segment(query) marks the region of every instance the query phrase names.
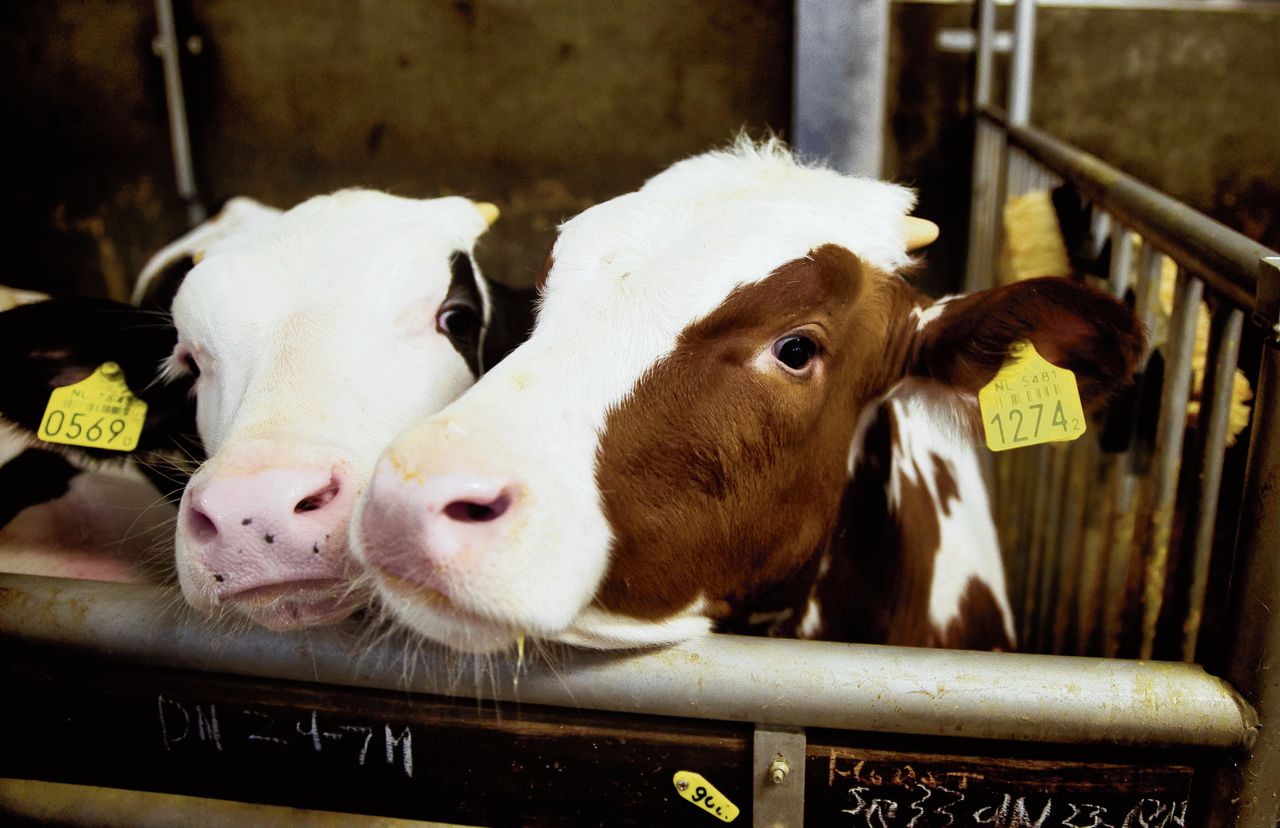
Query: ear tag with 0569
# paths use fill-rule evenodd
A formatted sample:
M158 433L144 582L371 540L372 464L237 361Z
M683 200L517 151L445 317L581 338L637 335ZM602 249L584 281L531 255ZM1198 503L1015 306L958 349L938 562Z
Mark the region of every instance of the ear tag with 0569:
M134 395L126 383L121 367L116 362L106 362L98 367L90 376L74 384L53 389L36 436L46 442L109 450L130 451L137 446L146 416L147 404Z
M1008 360L991 381L979 391L978 397L987 447L994 452L1046 443L1076 440L1086 432L1086 421L1074 373L1054 365L1042 357L1028 340L1013 345Z

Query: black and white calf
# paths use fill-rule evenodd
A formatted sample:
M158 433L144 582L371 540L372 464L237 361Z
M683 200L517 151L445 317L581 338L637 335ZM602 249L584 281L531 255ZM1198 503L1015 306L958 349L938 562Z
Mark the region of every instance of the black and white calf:
M315 198L283 213L240 200L218 227L203 226L159 254L140 279L139 307L89 300L57 300L15 309L0 316L0 347L10 376L0 401L0 415L28 433L35 431L52 388L78 381L108 359L120 364L133 391L148 403L148 418L137 453L171 449L183 433L195 430L205 459L182 492L175 535L176 574L188 603L203 611L229 609L267 627L286 628L341 620L360 603L348 590L347 520L382 448L415 418L444 406L474 382L486 359L496 359L512 344L489 332L495 290L479 275L471 251L497 209L459 197L415 200L355 189ZM171 295L171 316L157 314L144 306L163 307ZM74 450L68 454L97 456L101 452Z

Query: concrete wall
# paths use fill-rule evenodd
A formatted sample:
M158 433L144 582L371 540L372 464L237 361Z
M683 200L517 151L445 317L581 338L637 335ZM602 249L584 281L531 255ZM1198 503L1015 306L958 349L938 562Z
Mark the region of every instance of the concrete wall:
M739 128L788 132L791 120L792 4L787 0L298 0L201 0L180 5L204 49L186 60L198 177L211 206L241 192L283 206L340 186L373 186L408 195L463 193L498 202L505 216L481 249L481 264L498 279L526 283L542 262L555 223L592 203L630 189L674 159L723 143ZM152 4L143 0L9 0L0 7L0 114L10 155L0 196L0 240L7 255L0 282L48 289L121 294L149 253L183 228L174 188L159 62L151 52ZM1276 247L1280 242L1280 60L1280 6L1253 5L1246 12L1124 10L1048 6L1040 14L1033 121ZM966 3L898 1L891 6L886 172L921 188L921 214L940 220L944 230L920 282L933 291L955 288L962 268L970 157L969 56L939 52L934 43L940 29L967 26L972 11Z

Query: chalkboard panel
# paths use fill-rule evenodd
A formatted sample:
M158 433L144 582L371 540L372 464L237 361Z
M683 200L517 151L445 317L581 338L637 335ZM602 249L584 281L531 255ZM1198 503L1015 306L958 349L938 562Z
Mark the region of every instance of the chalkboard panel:
M1193 769L1185 765L1132 765L1097 760L1079 761L911 753L809 743L806 782L807 813L812 824L883 828L900 826L992 825L1001 828L1122 828L1169 828L1186 825Z
M0 669L7 703L0 707L0 775L84 783L340 811L490 825L576 825L711 826L720 822L676 795L671 776L680 769L700 773L743 811L734 824L751 824L752 728L746 725L520 705L492 705L401 693L359 690L143 668L37 650L24 652ZM806 823L880 828L960 824L1037 828L1056 827L1162 828L1185 825L1194 767L1181 755L907 738L814 729L809 734L806 768Z
M751 727L523 706L501 708L405 694L372 692L107 665L20 662L6 665L0 676L8 701L0 711L0 775L74 782L352 812L489 825L706 825L707 816L677 796L671 777L676 769L695 769L747 810L743 824L749 824L750 779L740 770L750 762Z

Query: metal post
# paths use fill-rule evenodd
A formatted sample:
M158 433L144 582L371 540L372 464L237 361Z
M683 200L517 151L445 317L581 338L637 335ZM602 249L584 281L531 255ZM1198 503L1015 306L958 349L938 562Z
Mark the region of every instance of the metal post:
M883 144L888 57L889 0L863 0L851 3L833 3L822 0L797 0L795 9L794 144L803 155L824 159L840 171L871 177L882 176Z
M1151 479L1152 509L1151 522L1143 534L1147 541L1145 552L1147 569L1144 585L1142 636L1139 658L1153 658L1159 618L1163 606L1175 505L1187 416L1187 406L1192 377L1192 359L1203 284L1194 277L1179 273L1175 300L1166 343L1166 363Z
M981 110L991 104L991 96L994 56L995 0L978 0L977 11L976 66L974 104L975 116L975 138L972 175L969 238L964 290L970 292L993 286L995 282L996 247L1000 236L998 219L1000 198L1001 160L1004 155L1004 130L980 117Z
M1184 661L1194 661L1202 618L1213 548L1225 450L1243 322L1243 311L1222 303L1214 312L1209 339L1209 354L1213 357L1207 360L1199 413L1202 453L1202 467L1196 501L1195 533L1192 557L1192 581L1189 589L1187 615L1184 621L1182 656Z
M158 33L153 43L153 49L162 60L166 101L168 113L177 192L186 205L188 224L194 227L208 217L196 184L180 62L180 56L172 0L155 0Z
M1269 329L1261 360L1236 546L1236 577L1233 592L1231 649L1226 678L1256 708L1262 727L1248 754L1218 775L1211 798L1208 825L1247 828L1273 828L1280 819L1280 554L1276 554L1280 538L1280 405L1280 331L1274 307L1254 307L1265 313ZM1257 290L1260 305L1270 305L1280 293L1280 258L1263 259Z
M1036 0L1017 0L1015 10L1014 41L1010 67L1010 77L1008 103L1009 122L1019 126L1028 124L1030 118L1036 20Z

